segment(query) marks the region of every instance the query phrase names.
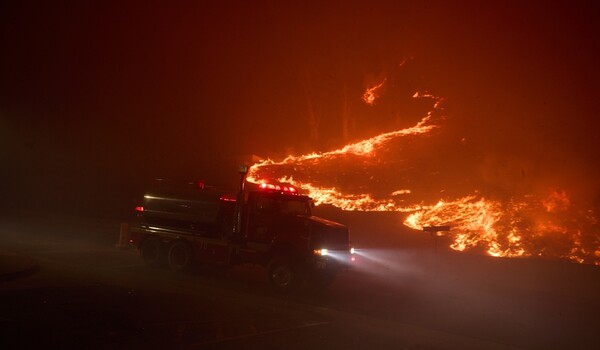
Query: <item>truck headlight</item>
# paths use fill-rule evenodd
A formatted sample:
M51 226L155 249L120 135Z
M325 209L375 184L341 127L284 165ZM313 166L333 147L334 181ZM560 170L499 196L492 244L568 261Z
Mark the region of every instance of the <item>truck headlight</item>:
M315 249L313 252L315 255L326 256L329 254L328 249L324 248L322 249Z
M355 249L356 248L352 247L350 249L350 254L355 254Z

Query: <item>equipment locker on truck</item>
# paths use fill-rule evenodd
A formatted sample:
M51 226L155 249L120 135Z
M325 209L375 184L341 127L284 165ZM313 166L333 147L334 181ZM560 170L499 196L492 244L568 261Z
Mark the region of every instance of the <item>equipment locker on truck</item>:
M296 188L288 185L263 182L259 184L245 183L246 166L240 168L240 188L236 195L204 185L162 189L149 192L144 197L142 206L136 207L138 222L131 227L131 243L137 246L144 261L151 266L167 265L177 271L188 269L194 262L199 263L226 266L248 263L259 264L266 267L270 283L279 291L290 291L306 281L316 286L325 286L331 283L339 272L347 267L354 258L354 251L350 244L348 228L341 224L311 215L313 204L310 197L300 194Z

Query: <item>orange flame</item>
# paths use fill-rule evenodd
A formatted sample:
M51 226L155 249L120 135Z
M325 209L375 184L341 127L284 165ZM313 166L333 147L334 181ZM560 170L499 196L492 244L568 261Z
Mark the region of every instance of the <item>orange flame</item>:
M548 202L555 200L558 192L563 203L570 203L564 191L550 193L548 197L540 199L534 196L527 196L519 200L513 199L505 203L478 197L474 195L451 202L440 202L434 206L420 210L409 215L404 222L407 226L416 229L421 229L425 226L438 225L451 225L454 232L454 240L450 248L461 251L477 248L484 249L488 255L500 257L513 257L532 256L567 259L575 262L600 264L598 236L592 234L596 220L594 215L582 216L577 213L556 212L548 209ZM588 242L583 243L582 227L590 231ZM588 245L597 249L585 249Z
M552 212L565 211L570 206L570 201L565 192L563 191L554 190L546 199L542 201L542 203L548 212Z
M520 246L521 236L515 231L510 231L507 240L510 244L506 247L500 243L496 228L502 217L503 212L500 203L472 195L450 202L440 201L435 205L427 209L418 211L408 216L405 221L405 225L414 229L421 229L425 226L444 225L451 224L452 230L457 232L450 248L461 251L483 245L489 255L494 256L522 256L526 253Z

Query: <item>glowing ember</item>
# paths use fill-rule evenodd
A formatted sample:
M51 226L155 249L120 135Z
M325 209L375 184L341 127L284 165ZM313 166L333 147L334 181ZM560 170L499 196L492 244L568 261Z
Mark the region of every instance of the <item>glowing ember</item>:
M377 97L376 91L381 88L384 84L386 80L385 78L382 82L366 89L362 97L363 101L367 104L369 105L373 105Z
M411 127L384 133L368 139L346 145L333 151L296 156L290 155L281 161L265 160L254 164L249 171L247 181L258 183L264 178L269 178L295 186L307 192L317 204L329 204L345 210L374 211L391 211L409 213L403 222L406 226L420 231L425 226L451 225L451 231L447 234L452 241L450 248L459 251L480 251L494 257L525 257L530 256L566 259L580 263L600 264L600 235L598 231L596 214L592 210L585 211L577 210L564 190L554 189L542 198L531 195L501 200L483 197L478 191L460 198L440 200L433 204L409 204L404 199L414 195L413 189L401 189L377 194L356 183L365 183L364 179L356 178L356 172L366 174L368 166L380 167L387 164L380 159L393 140L415 140L431 135L433 130L440 128L439 115L443 99L428 93L417 92L411 97L431 99L432 107L420 121ZM336 186L320 185L337 178L339 174L345 174L355 186L343 190L338 178ZM365 103L372 104L376 97L375 93L385 81L368 89L363 96ZM339 162L347 162L353 170L349 173L339 170ZM372 175L366 178L370 181L375 177Z

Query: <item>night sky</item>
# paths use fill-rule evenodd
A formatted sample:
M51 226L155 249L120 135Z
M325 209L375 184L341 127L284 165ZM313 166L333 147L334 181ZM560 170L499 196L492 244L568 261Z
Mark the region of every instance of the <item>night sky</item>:
M489 184L509 188L514 174L530 178L529 187L563 187L574 197L600 205L600 122L599 15L594 1L534 2L461 2L457 4L411 1L247 1L220 2L4 1L0 7L0 129L0 209L37 210L123 215L137 193L153 178L196 179L218 182L236 176L236 163L252 154L272 158L338 148L346 143L412 125L419 119L392 97L423 89L445 98L448 121L447 143L460 143L469 157L457 156L457 163L469 159L468 169L476 169ZM359 99L365 88L391 76L397 78L375 107L367 106ZM310 116L318 121L318 134L311 133ZM351 124L343 131L342 114L350 115Z

